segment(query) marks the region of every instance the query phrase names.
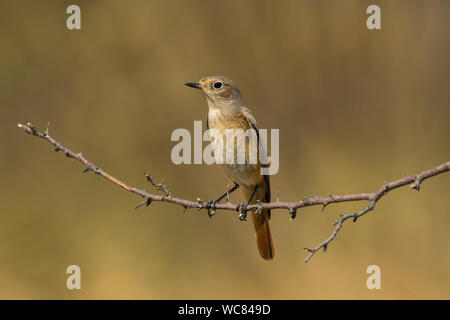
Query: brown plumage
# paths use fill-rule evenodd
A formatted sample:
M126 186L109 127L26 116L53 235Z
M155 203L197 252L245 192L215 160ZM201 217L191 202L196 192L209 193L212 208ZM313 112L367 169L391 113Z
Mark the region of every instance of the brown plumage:
M270 189L269 176L265 175L261 175L261 164L259 160L259 140L257 123L251 112L246 106L238 88L234 82L226 77L218 76L204 77L198 82L185 84L191 87L201 89L205 95L208 103L209 109L207 120L207 128L211 129L215 129L225 138L227 129L241 129L245 131L248 129L255 129L254 139L249 138L248 144L237 139L233 142L234 156L234 162L231 164L225 163L220 165L228 178L239 186L240 190L246 200L250 199L256 187L257 188L251 203L255 203L259 200L263 202L270 202ZM274 259L274 249L269 224L270 214L270 210L264 210L256 215L253 211L250 214L254 225L259 253L266 260ZM239 150L243 150L245 147L245 163L241 164L237 164L237 154ZM256 151L257 159L256 163L250 163L248 156ZM225 146L215 144L215 148L220 148L225 152Z

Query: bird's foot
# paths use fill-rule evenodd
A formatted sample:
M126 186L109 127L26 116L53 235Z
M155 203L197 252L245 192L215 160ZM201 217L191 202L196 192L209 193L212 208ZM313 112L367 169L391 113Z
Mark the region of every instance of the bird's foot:
M247 217L247 209L248 203L246 202L242 202L236 207L236 211L239 212L238 218L242 221L245 221Z
M210 218L215 215L216 205L217 201L215 200L210 200L205 203L205 207L207 210L208 215Z

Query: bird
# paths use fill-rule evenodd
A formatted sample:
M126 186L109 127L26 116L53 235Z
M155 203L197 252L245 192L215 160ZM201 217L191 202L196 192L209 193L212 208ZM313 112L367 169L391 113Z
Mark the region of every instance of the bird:
M246 206L259 202L270 202L270 188L269 175L261 175L261 163L258 156L256 161L251 162L249 155L253 152L259 153L261 147L259 141L258 126L255 118L246 105L238 87L231 79L223 76L208 76L202 78L197 82L187 82L185 85L202 91L208 104L208 112L206 124L206 129L214 129L225 138L227 130L254 130L256 140L249 139L248 144L238 140L231 145L234 150L234 160L231 164L227 161L219 164L228 178L234 183L233 187L216 200L207 202L211 205L217 203L239 188L242 194L248 201L240 204L237 209L241 212L239 216L241 220L246 220ZM259 212L251 211L250 214L253 221L259 253L264 260L274 260L274 247L269 222L271 213L269 209L264 209ZM245 150L245 161L236 161L239 150Z

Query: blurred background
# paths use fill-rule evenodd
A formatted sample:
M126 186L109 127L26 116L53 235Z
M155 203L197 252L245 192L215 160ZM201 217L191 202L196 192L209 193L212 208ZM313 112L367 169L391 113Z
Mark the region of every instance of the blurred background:
M50 123L50 134L77 153L81 151L90 160L126 183L155 192L146 182L143 174L147 171L158 181L164 180L177 197L212 199L223 193L229 182L217 168L205 165L174 165L170 160L172 130L179 128L193 129L193 121L206 119L207 105L201 94L182 85L206 75L225 75L235 80L262 128L280 128L280 171L271 180L273 196L279 191L281 200L299 200L306 196L368 192L376 191L383 183L436 166L450 159L450 41L450 1L219 1L28 1L1 1L0 6L0 195L1 209L0 240L0 298L7 299L232 299L415 299L450 298L450 174L444 174L425 181L419 194L406 187L394 191L379 202L375 210L354 223L346 223L326 254L319 252L305 265L303 247L314 247L328 236L339 214L362 209L366 202L331 205L322 213L320 207L303 208L292 223L286 211L273 211L271 223L276 252L275 262L265 262L259 257L252 226L226 211L209 220L206 214L158 202L137 211L133 209L142 199L90 173L82 174L82 165L53 152L49 144L21 132L16 124L30 121L42 130ZM76 3L81 7L81 31L66 29L66 6ZM373 31L366 29L366 9L371 3L380 5L382 29ZM73 263L81 267L81 290L67 290L65 269ZM381 290L366 289L366 268L373 263L381 268ZM231 198L236 203L242 201L238 193Z

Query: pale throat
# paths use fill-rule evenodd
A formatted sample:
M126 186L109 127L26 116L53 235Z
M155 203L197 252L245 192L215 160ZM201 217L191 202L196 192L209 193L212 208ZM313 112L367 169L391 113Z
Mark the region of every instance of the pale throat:
M238 107L228 106L216 106L209 103L208 119L209 127L212 128L222 129L229 128L234 128L237 123L233 121L240 113Z
M224 119L225 116L221 109L221 108L211 105L213 104L208 103L209 107L208 115L209 125L215 127L215 123Z

